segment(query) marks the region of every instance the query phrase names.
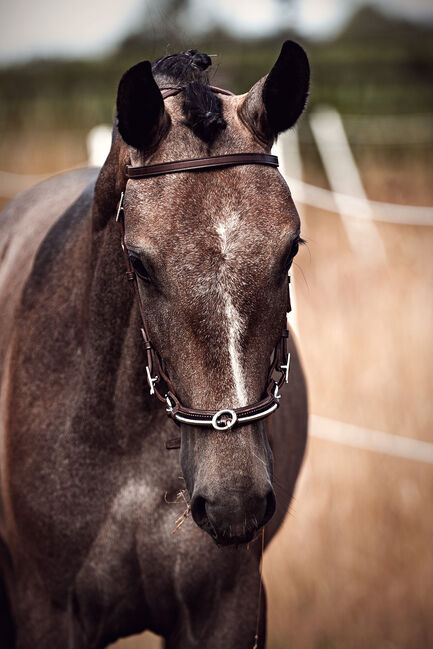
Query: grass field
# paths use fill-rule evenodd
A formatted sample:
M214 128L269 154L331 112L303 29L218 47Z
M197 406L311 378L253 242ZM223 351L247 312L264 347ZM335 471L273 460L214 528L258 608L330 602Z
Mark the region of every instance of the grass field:
M311 439L306 461L291 513L265 559L265 576L269 594L269 647L303 649L360 649L365 647L424 649L433 646L433 559L431 501L433 490L433 466ZM308 377L312 412L359 425L433 442L433 406L431 397L433 378L431 327L433 319L431 292L433 279L431 260L433 233L431 228L377 224L385 247L388 263L376 266L362 263L350 250L339 217L315 209L304 212L304 235L309 242L308 249L302 251L295 274L301 348ZM387 166L372 165L361 169L370 196L380 200L395 201L393 186L398 178L401 203L433 204L428 178L432 168L399 167L395 178L393 165ZM413 185L426 190L414 196Z
M433 645L433 518L432 513L433 466L356 449L312 438L290 514L265 556L264 573L268 596L268 649L430 649ZM311 412L354 424L433 442L433 343L432 338L433 228L377 224L388 257L385 264L362 262L350 248L338 215L299 206L308 245L301 250L293 272L302 356L308 378ZM432 159L429 151L400 152L360 149L354 150L369 197L379 200L433 206ZM7 138L0 145L1 170L41 173L75 165L85 159L85 147L79 135L55 134L47 150L37 138L23 140L15 148ZM315 155L306 149L305 180L326 186L324 175ZM146 634L116 643L116 649L154 649L160 640Z

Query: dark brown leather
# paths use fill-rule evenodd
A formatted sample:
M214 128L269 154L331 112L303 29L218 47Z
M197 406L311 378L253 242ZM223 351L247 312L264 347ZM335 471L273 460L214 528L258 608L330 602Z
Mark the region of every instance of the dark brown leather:
M214 93L226 95L231 96L235 96L235 93L232 93L232 92L225 89L220 88L215 86L209 86L210 90L214 92Z
M275 167L279 165L277 156L259 153L236 153L202 158L188 159L137 167L126 165L126 176L130 179L137 179L161 175L178 172L193 171L240 165L251 164L269 165Z
M168 88L160 92L164 100L169 97L177 95L185 89L185 86L180 86L178 87ZM221 94L229 96L234 96L233 92L214 86L208 86L211 91L217 94Z
M165 446L167 450L178 449L180 448L181 444L181 439L182 438L178 437L177 438L173 438L166 441Z

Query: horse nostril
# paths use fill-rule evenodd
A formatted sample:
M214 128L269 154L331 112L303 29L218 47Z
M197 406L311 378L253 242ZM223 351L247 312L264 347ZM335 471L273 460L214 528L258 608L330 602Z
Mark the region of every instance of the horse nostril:
M255 531L259 529L269 521L274 513L276 505L274 492L272 487L265 496L250 496L244 500L240 498L227 498L215 501L209 501L200 495L193 495L191 502L191 513L196 524L220 543L238 542L246 541L251 539Z
M206 511L206 500L201 496L197 495L192 498L191 503L191 513L194 520L198 526L202 527L208 519Z

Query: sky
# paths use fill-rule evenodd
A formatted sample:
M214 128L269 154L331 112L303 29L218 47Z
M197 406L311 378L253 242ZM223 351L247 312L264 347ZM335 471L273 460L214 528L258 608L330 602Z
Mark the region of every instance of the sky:
M0 64L36 57L55 56L89 56L103 54L146 17L150 21L160 16L163 0L72 0L63 3L57 0L0 0ZM190 9L184 21L197 32L218 23L238 35L256 35L269 33L285 25L290 25L306 36L321 38L331 35L342 27L355 8L363 4L366 0L190 0ZM373 4L395 14L415 19L433 21L433 0L374 0Z

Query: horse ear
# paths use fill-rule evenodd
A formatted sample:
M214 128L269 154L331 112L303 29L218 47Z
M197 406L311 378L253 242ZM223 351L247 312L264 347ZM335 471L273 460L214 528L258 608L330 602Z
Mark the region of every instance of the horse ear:
M142 61L129 69L120 80L117 97L117 107L118 129L121 136L128 145L141 150L154 146L165 132L169 124L169 118L165 110L162 95L152 75L151 63L147 61Z
M272 141L277 135L293 126L305 108L309 90L310 70L307 55L301 46L292 41L288 40L283 45L279 56L274 66L268 75L255 84L252 89L248 92L239 109L240 116L254 131L262 139Z

